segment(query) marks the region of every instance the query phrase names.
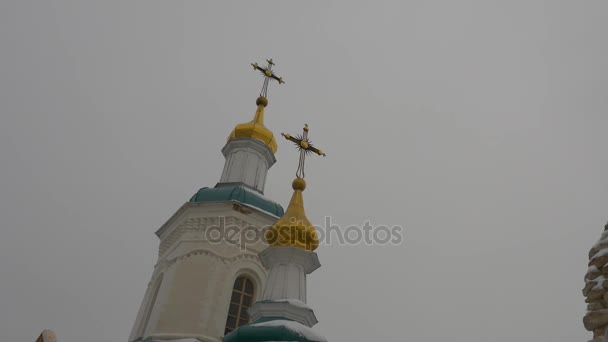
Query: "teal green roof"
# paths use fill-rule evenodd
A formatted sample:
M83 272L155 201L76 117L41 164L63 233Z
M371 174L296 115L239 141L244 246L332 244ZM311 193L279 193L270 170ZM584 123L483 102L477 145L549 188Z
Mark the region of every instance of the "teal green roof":
M325 338L313 333L311 329L300 324L284 318L280 318L280 320L274 321L280 324L265 326L256 325L262 322L262 320L250 325L244 325L224 336L222 342L261 342L278 341L301 342L317 342L326 341ZM271 318L270 320L275 320Z
M245 205L254 207L278 217L283 216L284 210L282 206L277 203L266 198L260 194L243 186L232 186L230 187L223 187L211 188L205 187L200 189L190 200L190 202L223 202L236 201Z

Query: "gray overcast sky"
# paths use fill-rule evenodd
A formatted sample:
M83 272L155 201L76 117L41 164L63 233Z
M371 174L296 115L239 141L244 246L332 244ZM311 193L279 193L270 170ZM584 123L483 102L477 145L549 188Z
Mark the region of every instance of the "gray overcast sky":
M56 330L60 342L126 341L156 260L158 241L154 233L199 187L216 185L223 166L222 146L234 125L252 119L262 78L248 64L273 57L287 85L271 87L265 123L275 132L297 132L308 122L312 140L329 155L307 161L308 188L304 194L308 216L317 225L328 215L339 225L385 224L405 226L405 243L399 246L321 246L318 251L323 267L309 277L309 301L321 322L315 327L332 341L584 341L592 336L581 326L586 303L581 293L589 249L599 236L608 217L608 154L606 148L608 117L608 1L472 1L318 2L45 1L0 1L0 341L33 341L44 327ZM298 160L292 146L279 139L278 161L268 175L266 195L286 205Z

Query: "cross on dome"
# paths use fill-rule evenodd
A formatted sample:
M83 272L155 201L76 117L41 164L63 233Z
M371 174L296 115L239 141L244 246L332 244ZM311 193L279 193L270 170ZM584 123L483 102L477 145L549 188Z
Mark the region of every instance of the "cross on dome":
M254 70L258 70L262 73L264 77L264 81L260 96L267 98L267 91L269 80L272 79L276 80L280 85L285 83L282 78L278 76L272 71L272 67L275 65L272 59L266 59L267 63L268 63L266 68L260 66L256 63L252 63Z
M308 138L309 126L305 124L302 135L294 137L288 134L281 133L286 139L295 143L297 148L300 152L300 156L298 168L296 172L296 177L302 179L305 177L304 170L304 166L306 155L312 152L325 157L326 155L322 150L317 148L313 146L311 141Z

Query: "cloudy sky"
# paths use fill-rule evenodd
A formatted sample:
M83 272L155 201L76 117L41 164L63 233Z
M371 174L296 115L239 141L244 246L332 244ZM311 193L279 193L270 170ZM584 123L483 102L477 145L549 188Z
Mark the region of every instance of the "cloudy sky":
M604 1L478 1L310 2L52 1L2 0L0 12L0 341L33 341L43 328L55 330L61 342L126 341L156 260L158 241L154 233L199 187L216 185L224 163L220 151L233 125L252 119L262 78L248 64L273 57L286 85L271 87L265 124L275 132L299 133L304 122L311 126L311 139L329 155L307 161L306 209L312 222L322 225L325 215L341 226L371 224L404 226L405 240L398 246L321 246L318 251L323 267L309 277L309 301L321 322L315 327L331 341L584 341L592 335L581 326L586 304L581 293L588 252L608 220L608 156L606 152L608 117L608 3ZM279 139L278 161L268 174L266 196L287 205L298 158L291 145Z

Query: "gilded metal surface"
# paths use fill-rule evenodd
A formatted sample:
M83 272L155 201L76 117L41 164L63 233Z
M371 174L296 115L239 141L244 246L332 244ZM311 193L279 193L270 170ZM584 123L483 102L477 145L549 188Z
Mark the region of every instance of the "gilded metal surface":
M256 100L257 108L254 119L249 122L236 125L232 132L229 134L228 140L235 138L254 138L259 140L266 144L271 149L273 153L276 153L278 146L273 134L269 129L264 126L264 107L268 104L268 100L264 97L260 97Z
M306 250L313 251L318 247L319 243L317 232L307 217L304 209L302 192L305 188L306 184L303 178L296 178L292 184L294 191L288 207L284 215L274 224L272 228L267 231L265 236L269 244L275 246L289 246L302 248Z
M304 166L305 158L308 153L312 152L325 157L325 153L320 149L313 146L312 143L308 137L309 128L307 124L305 124L302 135L295 137L288 134L282 133L283 136L288 140L296 144L297 147L300 152L300 159L298 168L296 173L296 177L300 178L304 178Z
M267 91L269 80L272 79L276 80L280 85L285 83L283 79L275 74L272 70L272 67L275 65L271 58L267 60L267 67L261 67L256 63L252 63L253 69L261 72L264 77L264 81L262 89L260 96L267 97Z
M285 213L266 233L266 238L269 244L276 246L290 246L302 248L306 250L313 251L318 247L319 243L317 232L307 217L304 209L302 192L306 189L306 183L304 179L304 163L307 153L313 152L319 155L326 156L321 150L313 147L308 137L309 127L305 125L302 136L294 137L288 134L282 134L286 139L295 143L300 152L300 161L296 175L296 179L292 182L292 187L294 191L288 207Z

